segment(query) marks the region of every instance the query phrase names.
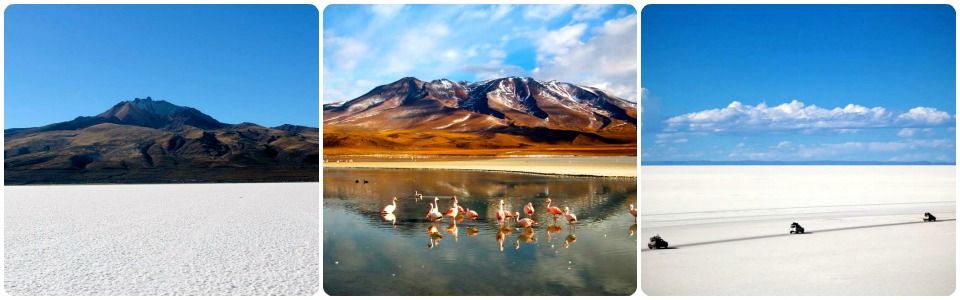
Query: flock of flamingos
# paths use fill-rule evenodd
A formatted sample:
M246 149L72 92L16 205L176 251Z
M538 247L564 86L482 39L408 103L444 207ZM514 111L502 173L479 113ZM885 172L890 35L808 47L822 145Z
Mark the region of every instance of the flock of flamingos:
M437 223L445 217L452 221L447 231L458 238L457 222L466 219L477 220L480 214L476 211L459 205L456 196L452 196L451 206L442 214L439 209L439 197L435 197L433 202L428 202L429 208L425 215L426 219L434 223L426 232L431 238L430 247L437 245L442 236L437 228ZM516 211L512 213L508 210L504 210L504 200L500 198L496 215L498 227L497 239L499 243L499 249L503 252L503 241L505 236L513 231L509 226L509 220L513 220L514 224L517 228L523 228L524 232L519 238L515 246L519 249L519 241L533 242L533 228L541 224L530 218L536 212L533 203L529 202L523 206L523 210L527 217L521 218L520 213ZM562 216L568 223L573 231L577 222L577 216L570 211L569 207L560 208L552 205L554 200L547 198L545 210L554 218L554 224ZM396 218L393 214L397 206L398 197L393 197L390 204L383 207L380 212L381 216L384 220L396 223ZM551 232L557 233L561 228L555 224L547 229L547 238L549 242ZM575 236L571 233L562 246L567 247L575 241ZM628 211L636 219L637 213L634 205L630 204ZM475 235L479 230L475 228L467 228L467 235ZM414 191L414 200L418 201L422 200L423 195L416 191Z

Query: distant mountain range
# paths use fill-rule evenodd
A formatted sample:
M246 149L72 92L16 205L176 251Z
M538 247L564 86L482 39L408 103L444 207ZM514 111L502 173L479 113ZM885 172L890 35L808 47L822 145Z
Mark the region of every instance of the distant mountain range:
M223 123L193 108L175 105L163 100L156 101L148 97L119 103L99 115L78 117L72 120L39 127L8 129L4 131L5 146L4 151L5 184L88 183L229 182L298 181L319 181L319 128L286 125L270 128L251 123L231 124Z
M636 145L637 115L636 105L600 89L555 81L545 82L526 77L510 77L471 83L446 80L423 81L409 76L392 83L380 86L355 99L323 106L324 146L325 150L381 152L439 149L512 149L621 147L634 154Z

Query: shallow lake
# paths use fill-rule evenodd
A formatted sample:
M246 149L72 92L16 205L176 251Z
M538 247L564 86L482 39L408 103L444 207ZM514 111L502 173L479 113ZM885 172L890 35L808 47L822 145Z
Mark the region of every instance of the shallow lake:
M628 214L628 205L636 203L637 184L635 179L619 179L588 177L564 177L475 171L368 169L324 169L323 185L323 290L330 295L631 295L637 290L637 256L636 219ZM532 219L542 223L531 230L518 229L511 223L506 230L499 227L495 216L500 198L505 200L505 210L523 212L523 204L533 202L536 212ZM479 212L479 219L457 220L456 225L448 218L435 222L426 221L425 216L434 197L439 197L440 212L450 208L452 195L457 195L459 205ZM567 206L579 219L577 226L570 226L562 217L556 221L545 210L547 196L554 200L554 206ZM394 196L398 197L397 210L386 219L378 213ZM424 194L422 200L415 200L414 191ZM430 227L436 227L436 234L428 234Z

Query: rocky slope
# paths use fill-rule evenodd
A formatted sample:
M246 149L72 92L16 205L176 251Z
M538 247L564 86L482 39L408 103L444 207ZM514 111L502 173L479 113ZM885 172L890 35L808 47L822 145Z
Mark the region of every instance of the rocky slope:
M6 184L55 183L136 183L181 182L312 181L318 180L319 160L319 129L310 127L287 125L270 128L251 123L225 124L195 109L148 98L121 102L101 114L40 127L5 130L4 166Z

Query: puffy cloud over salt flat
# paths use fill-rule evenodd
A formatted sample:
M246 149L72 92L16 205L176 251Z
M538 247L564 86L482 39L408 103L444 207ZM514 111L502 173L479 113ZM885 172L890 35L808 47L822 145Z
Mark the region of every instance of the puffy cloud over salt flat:
M880 106L870 107L854 104L849 104L843 107L824 108L813 104L809 105L797 100L773 106L762 103L755 105L747 105L735 100L725 107L688 113L666 119L667 131L743 131L805 129L838 129L842 130L864 128L909 127L928 127L948 125L953 118L950 114L933 108L925 107L916 107L904 112L897 112ZM913 135L905 130L902 135Z

